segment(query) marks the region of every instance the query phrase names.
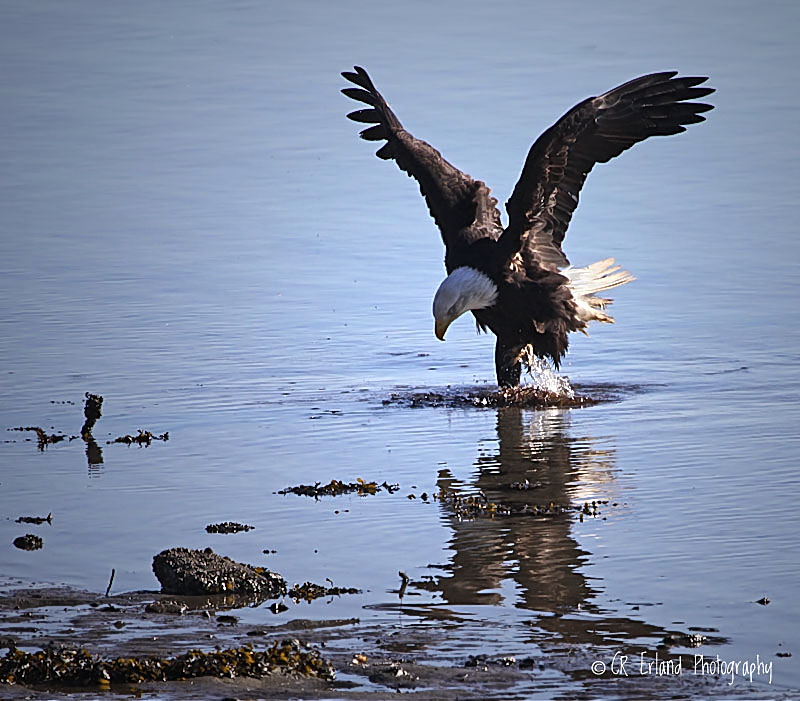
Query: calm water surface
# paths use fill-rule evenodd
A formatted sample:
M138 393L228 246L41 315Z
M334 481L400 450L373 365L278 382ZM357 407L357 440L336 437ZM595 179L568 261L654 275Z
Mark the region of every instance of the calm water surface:
M78 434L86 390L104 395L103 416L95 430L103 460L88 461L81 440L37 450L30 434L6 432L0 445L0 583L56 583L102 591L113 566L117 591L157 588L150 559L164 547L212 547L231 558L271 567L288 578L361 587L365 594L288 612L287 616L373 618L410 626L448 618L522 654L583 644L613 650L626 641L655 646L666 630L713 629L720 640L699 650L729 660L771 659L774 687L800 689L798 513L799 381L797 186L797 4L710 2L685 10L660 2L638 10L621 1L597 11L574 7L522 9L513 3L458 5L459 22L450 22L454 3L418 4L399 17L387 7L347 3L301 7L266 4L5 4L0 9L0 243L0 427L37 426ZM441 345L433 336L429 301L443 275L441 242L413 183L356 138L338 71L364 64L408 128L507 198L532 139L576 101L646 71L671 69L711 75L716 111L681 137L647 142L591 175L565 246L577 265L613 255L640 278L616 294L617 325L574 340L565 370L575 385L618 387L622 400L578 410L463 410L383 405L392 392L481 385L493 381L492 341L462 319ZM446 488L507 500L506 484L525 479L538 482L537 502L609 501L599 518L462 522L446 507L406 496ZM400 483L398 494L312 500L274 494L287 485L359 478ZM170 442L139 449L104 442L139 428L170 433ZM476 654L488 646L467 632L429 655ZM256 530L228 537L205 534L204 525L224 519L253 524ZM45 549L29 554L11 547L12 538L32 529L45 537ZM22 527L14 519L53 511L53 526ZM401 608L396 593L399 568L414 579Z

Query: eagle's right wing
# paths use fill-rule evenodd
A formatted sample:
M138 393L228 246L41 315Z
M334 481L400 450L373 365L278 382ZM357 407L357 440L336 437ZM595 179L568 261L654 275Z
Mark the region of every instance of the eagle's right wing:
M497 237L501 230L500 216L495 198L491 197L489 190L484 183L475 180L446 161L438 151L424 141L417 139L407 132L375 87L365 70L357 65L352 72L343 72L342 76L359 87L342 89L342 93L351 98L369 105L369 109L360 109L347 115L351 120L372 125L360 132L361 138L370 141L386 141L375 154L382 159L394 159L400 168L417 181L430 212L441 232L443 240L448 249L452 246L456 248L480 236Z

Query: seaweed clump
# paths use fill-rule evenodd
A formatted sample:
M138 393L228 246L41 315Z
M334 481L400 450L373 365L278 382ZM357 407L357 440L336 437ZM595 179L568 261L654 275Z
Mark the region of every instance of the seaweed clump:
M464 408L468 407L487 408L517 407L522 408L559 407L580 407L596 404L599 400L586 396L577 396L567 393L558 393L531 386L522 386L487 390L468 391L463 393L431 391L408 393L393 393L389 399L383 400L384 405L397 404L411 408L430 407L439 407Z
M27 427L20 427L10 428L7 430L14 431L25 432L30 431L35 432L37 437L37 447L40 451L44 451L48 445L56 443L65 440L68 436L61 434L48 434L43 428L36 426L31 426Z
M167 432L157 435L148 430L137 429L138 432L136 436L130 435L119 436L112 441L107 442L110 443L123 443L129 445L135 443L141 446L149 446L154 440L167 442L169 439L169 433Z
M254 529L256 527L245 524L227 521L216 524L210 524L205 527L206 532L211 533L221 533L228 534L240 532L246 532Z
M106 659L92 656L86 649L46 647L36 653L28 653L12 647L0 661L0 683L34 684L48 682L84 686L92 684L135 683L153 681L174 681L206 676L225 678L246 677L260 678L278 671L333 681L335 674L332 665L322 658L319 652L295 639L276 641L266 650L256 651L249 645L210 652L195 650L170 658L161 658L153 656Z
M46 522L49 524L52 524L52 512L50 512L47 517L43 517L21 516L16 519L15 523L25 523L37 525L40 525Z
M288 592L288 596L298 603L302 600L309 602L317 598L328 596L338 596L344 594L358 594L362 592L359 589L350 587L327 587L310 582L306 582L302 585L295 584Z
M563 514L579 514L581 520L586 516L596 517L598 513L598 506L607 504L609 500L598 500L581 504L559 504L552 502L541 504L507 504L491 501L483 494L464 496L451 491L442 490L438 495L433 495L435 500L452 509L460 520L473 520L479 518L514 517L552 517Z
M276 493L284 495L291 493L303 496L311 496L315 498L322 496L335 496L343 494L354 493L360 496L373 495L385 489L390 494L399 490L399 484L389 484L385 481L380 484L374 481L368 482L358 477L356 482L347 483L334 479L324 486L317 482L313 485L302 485L284 488Z

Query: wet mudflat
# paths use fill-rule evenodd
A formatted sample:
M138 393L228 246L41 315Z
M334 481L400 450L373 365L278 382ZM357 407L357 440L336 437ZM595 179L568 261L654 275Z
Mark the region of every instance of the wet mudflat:
M27 681L26 698L92 695L104 690L163 698L202 698L206 695L270 698L381 698L399 691L426 698L550 698L568 688L578 695L583 675L603 649L559 648L538 651L489 636L485 642L494 653L434 655L429 651L453 645L473 624L456 616L435 616L439 624L401 627L358 619L294 619L262 625L247 624L223 612L238 603L226 597L168 597L152 592L133 592L105 597L77 590L40 588L13 591L0 598L0 621L16 642L12 646L7 637L1 642L10 649L0 661L4 681L16 673L18 682ZM715 676L697 676L688 674L609 676L609 697L654 696L668 692L675 698L750 697L740 688L722 690ZM630 648L630 667L659 662L663 665L689 664L693 656L674 654L672 646L689 647L709 638L672 631L644 658ZM179 611L158 608L155 603L180 600L184 607ZM59 677L55 681L32 683L46 674ZM0 694L13 691L13 686L3 685Z
M40 589L38 585L11 592L0 601L0 622L5 647L31 653L44 649L56 656L82 654L102 661L116 688L174 698L200 698L209 694L229 695L379 698L398 689L427 699L434 689L437 698L541 698L582 693L621 696L748 697L754 688L765 688L766 666L754 686L738 672L728 686L723 670L694 673L697 657L733 647L725 623L701 612L663 624L651 620L663 603L649 598L595 604L602 596L581 565L592 554L579 547L586 537L626 518L632 508L625 491L602 479L614 454L563 440L564 421L588 411L612 411L659 391L659 387L607 387L606 398L581 409L460 406L411 406L397 398L417 396L417 389L393 389L390 403L371 393L341 404L345 391L283 400L282 411L295 399L304 425L318 425L311 415L348 418L350 412L395 421L445 413L452 420L496 419L500 452L479 455L477 472L461 476L440 465L433 481L421 473L391 484L377 481L383 471L364 471L362 477L288 487L286 472L261 491L257 506L229 504L227 513L247 519L249 528L228 528L225 537L206 526L213 510L207 503L192 529L177 525L173 533L137 527L160 542L203 540L222 554L247 551L245 570L258 577L269 551L269 569L279 572L287 562L294 582L256 597L252 586L226 595L188 596L169 592L178 577L157 575L168 591L160 594L156 578L141 565L112 558L124 583L144 580L149 590L121 593L118 579L110 596L70 589ZM231 677L231 658L247 660L294 639L334 670L331 681L276 667L268 675ZM428 523L431 512L453 531L449 560L414 565L419 525ZM221 675L182 682L149 681L143 670L181 669L193 649L213 656L200 669ZM363 556L346 554L363 534L361 523L375 505L370 528L389 528L359 543L380 569L355 565ZM22 518L16 525L64 535L60 520L72 518L55 504L56 516ZM287 548L296 525L270 515L281 511L301 520L305 512L328 523L322 531L310 526ZM154 477L147 466L154 446L136 448L129 468ZM66 443L60 456L48 448L44 458L89 460L79 444ZM31 685L34 695L72 693L62 684ZM469 396L477 390L464 387L436 389L436 398ZM768 661L776 665L792 660L778 655L791 649L778 643ZM680 513L667 505L655 517L678 523ZM769 610L755 598L740 602L740 610ZM224 591L230 575L222 572L209 591ZM621 674L610 669L624 655L632 672ZM41 454L33 444L14 444L31 455ZM339 548L325 530L350 540ZM122 683L119 669L142 680ZM135 555L137 538L128 538L128 552ZM409 539L408 552L403 547L394 530ZM507 547L519 564L508 568ZM593 672L598 661L609 667L604 673ZM583 476L574 474L572 464L583 465ZM523 606L507 609L507 602L516 600ZM792 694L768 685L771 693Z
M778 0L768 7L720 2L632 10L630 3L497 7L442 1L399 15L391 6L319 5L313 13L290 5L175 3L163 8L46 3L0 5L3 157L0 178L0 590L24 592L4 600L0 636L29 654L52 642L107 658L266 648L293 637L314 646L338 673L335 683L289 677L178 682L142 687L151 697L394 696L398 687L421 698L790 697L800 694L800 643L797 620L800 386L796 214L796 126L797 4ZM678 137L645 143L591 173L564 245L576 266L613 256L639 279L614 296L615 325L573 340L563 369L579 400L522 404L499 397L493 384L492 340L461 319L441 344L433 335L429 304L443 274L441 243L415 185L353 136L339 74L356 62L366 66L406 126L506 200L533 138L578 100L651 69L712 76L716 108L706 123ZM282 576L288 595L257 602L192 600L160 592L152 557L177 548L214 553ZM54 696L54 691L0 685L0 697ZM39 589L63 592L24 604Z

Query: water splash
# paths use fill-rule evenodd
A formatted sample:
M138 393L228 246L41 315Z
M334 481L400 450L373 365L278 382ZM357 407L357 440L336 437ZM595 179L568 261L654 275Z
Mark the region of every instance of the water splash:
M575 394L567 376L563 376L559 374L543 359L531 353L525 360L525 365L530 378L530 386L540 391L545 392L561 397L571 399L575 399Z

